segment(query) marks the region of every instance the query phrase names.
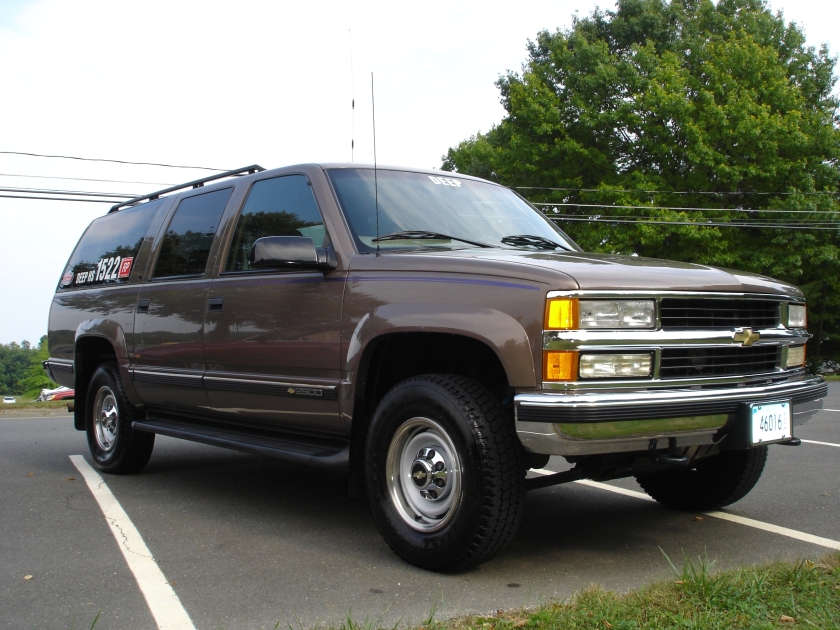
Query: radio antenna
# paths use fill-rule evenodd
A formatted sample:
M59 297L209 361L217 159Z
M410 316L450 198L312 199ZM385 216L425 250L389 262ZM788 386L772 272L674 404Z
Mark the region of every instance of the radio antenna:
M371 72L371 88L372 110L373 134L373 147L374 165L375 187L375 206L376 228L376 255L380 256L379 231L378 191L377 165L376 150L375 121L374 83L373 72Z
M349 46L351 73L351 151L351 162L354 162L354 138L355 116L354 72L353 67L352 42L351 30L348 29Z

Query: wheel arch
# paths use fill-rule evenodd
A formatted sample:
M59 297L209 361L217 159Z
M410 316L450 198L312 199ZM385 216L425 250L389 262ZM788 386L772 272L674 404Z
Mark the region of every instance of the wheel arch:
M105 361L116 361L127 395L132 399L136 399L128 374L128 359L124 332L119 324L110 320L89 320L79 325L76 332L74 347L74 370L75 388L74 425L77 430L86 430L85 412L87 405L87 391L89 383L97 367Z

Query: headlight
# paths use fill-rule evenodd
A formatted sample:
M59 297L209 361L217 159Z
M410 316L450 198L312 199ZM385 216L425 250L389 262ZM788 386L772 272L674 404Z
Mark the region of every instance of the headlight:
M580 300L573 298L555 298L547 300L544 326L546 330L603 329L651 329L655 327L655 302L650 300Z
M581 379L594 378L645 378L651 376L652 354L581 354L579 360L579 374Z
M800 346L789 347L786 363L786 368L800 367L804 365L806 356L805 344Z
M787 328L805 328L807 325L807 321L806 306L802 304L790 304L788 307L788 315Z

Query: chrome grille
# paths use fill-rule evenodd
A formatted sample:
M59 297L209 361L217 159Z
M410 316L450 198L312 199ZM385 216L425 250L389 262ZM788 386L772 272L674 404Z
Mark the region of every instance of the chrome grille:
M661 379L745 375L772 372L780 365L781 348L777 346L754 346L726 348L717 347L703 348L666 348L662 350L659 376Z
M745 300L702 298L662 298L660 308L661 325L663 329L695 329L748 327L753 328L773 328L780 324L780 305L778 301L762 300Z

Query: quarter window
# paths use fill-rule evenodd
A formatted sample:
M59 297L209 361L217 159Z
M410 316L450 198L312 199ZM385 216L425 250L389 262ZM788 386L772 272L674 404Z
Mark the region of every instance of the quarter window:
M186 198L181 201L169 226L163 240L153 276L157 278L190 275L199 275L204 273L210 251L220 220L233 189L227 188Z
M135 258L162 201L158 200L138 206L129 207L94 220L82 236L65 269L59 284L59 289L106 284L119 284L128 282Z
M228 256L226 271L246 271L250 269L250 254L254 241L260 238L272 236L302 236L311 237L316 247L322 247L326 235L323 220L307 178L301 175L290 175L258 181L252 186L238 222Z

